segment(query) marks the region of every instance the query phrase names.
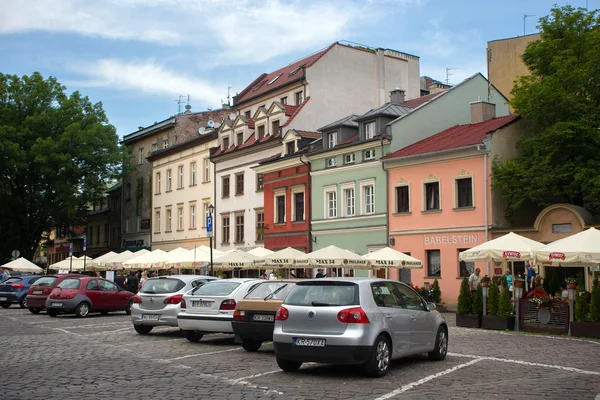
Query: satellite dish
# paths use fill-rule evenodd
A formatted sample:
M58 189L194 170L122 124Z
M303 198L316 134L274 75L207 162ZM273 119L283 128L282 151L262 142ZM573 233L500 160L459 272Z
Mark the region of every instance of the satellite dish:
M205 133L205 129L206 128L200 127L198 131L200 135L204 135Z
M207 127L210 128L212 128L214 126L214 122L213 120L209 120L207 123Z

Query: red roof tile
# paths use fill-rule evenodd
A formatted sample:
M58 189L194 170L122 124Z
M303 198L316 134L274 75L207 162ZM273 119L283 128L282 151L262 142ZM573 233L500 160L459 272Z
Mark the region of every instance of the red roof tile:
M243 144L239 146L239 149L245 148L250 146L256 142L256 135L254 132Z
M318 132L305 131L301 130L295 130L302 138L311 139L318 139L322 137L322 133Z
M282 87L300 78L304 77L305 73L304 69L313 65L333 47L338 43L336 42L329 46L325 49L270 73L268 74L262 74L240 93L234 97L234 105L238 105L243 102L271 91Z
M414 99L408 100L401 104L401 106L413 108L415 108L435 98L445 92L445 91L446 90L442 91L423 96Z
M247 118L248 122L248 124L247 124L249 129L254 129L255 127L255 121L251 118Z
M290 116L294 114L295 110L296 111L299 106L287 105L288 104L284 105L285 109L285 114L286 116Z
M480 144L487 134L492 132L509 124L519 118L519 114L512 114L510 115L496 118L482 122L473 124L457 125L413 144L384 157L381 159L392 159L396 158L437 152Z
M296 107L294 111L282 127L285 127L289 125L292 121L299 113L301 110L310 99L310 96L308 96L300 105ZM287 111L286 114L287 116Z

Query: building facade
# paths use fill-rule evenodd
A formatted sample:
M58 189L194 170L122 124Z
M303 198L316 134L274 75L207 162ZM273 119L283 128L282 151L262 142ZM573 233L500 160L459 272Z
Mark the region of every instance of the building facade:
M67 258L69 255L70 244L73 244L73 256L79 256L83 255L83 235L85 231L85 226L72 226L65 228L55 228L50 231L46 245L47 264L51 265Z
M120 224L121 220L122 190L122 183L117 183L108 189L104 198L93 205L92 209L87 217L87 226L85 234L87 237L87 246L86 255L93 258L96 258L110 251L116 251L120 249L121 245L121 229Z

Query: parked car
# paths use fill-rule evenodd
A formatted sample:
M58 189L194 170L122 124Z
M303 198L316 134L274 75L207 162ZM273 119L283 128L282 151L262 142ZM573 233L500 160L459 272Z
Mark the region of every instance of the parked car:
M426 303L413 289L401 282L379 279L338 278L334 279L317 279L298 282L286 298L276 314L273 340L278 366L285 371L295 371L305 362L309 361L334 364L363 364L366 375L380 377L387 373L392 359L428 352L430 360L442 360L446 357L448 342L448 328L446 322L433 303Z
M124 311L129 315L131 312L131 307L134 294L119 287L110 281L93 277L86 277L84 278L68 278L62 281L49 295L45 305L49 316L55 317L60 313L74 313L78 317L85 317L91 312L100 312L103 314L113 311Z
M48 297L52 290L65 279L70 278L86 277L86 275L78 274L56 274L54 275L48 275L42 276L30 286L26 296L26 304L30 312L36 314L45 309L45 304Z
M214 281L194 289L184 295L180 305L180 311L177 317L178 326L182 329L187 340L191 342L199 342L205 333L233 333L232 323L233 315L237 302L255 288L259 283L265 281L260 279L253 279L233 278Z
M179 312L179 305L184 294L192 289L203 285L208 282L220 279L215 277L196 275L174 275L148 279L144 284L138 293L134 296L131 311L131 316L134 328L139 334L149 334L155 326L167 326L178 327L177 316Z
M257 351L261 346L264 341L272 341L275 315L285 298L295 285L296 281L285 280L279 281L270 280L261 283L241 300L237 304L234 312L232 325L234 333L241 338L242 345L245 350L251 352Z
M28 306L26 296L31 285L41 277L37 275L28 275L26 276L12 276L2 283L0 285L0 306L4 308L8 308L13 304L18 304L22 308L27 308Z

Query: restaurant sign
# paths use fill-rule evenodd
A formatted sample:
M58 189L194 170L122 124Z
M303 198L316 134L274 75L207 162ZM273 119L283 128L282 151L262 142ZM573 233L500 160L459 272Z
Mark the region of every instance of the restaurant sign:
M424 235L424 245L432 245L455 244L457 245L462 244L476 244L480 241L477 234L471 234L453 235L448 234L444 235Z

